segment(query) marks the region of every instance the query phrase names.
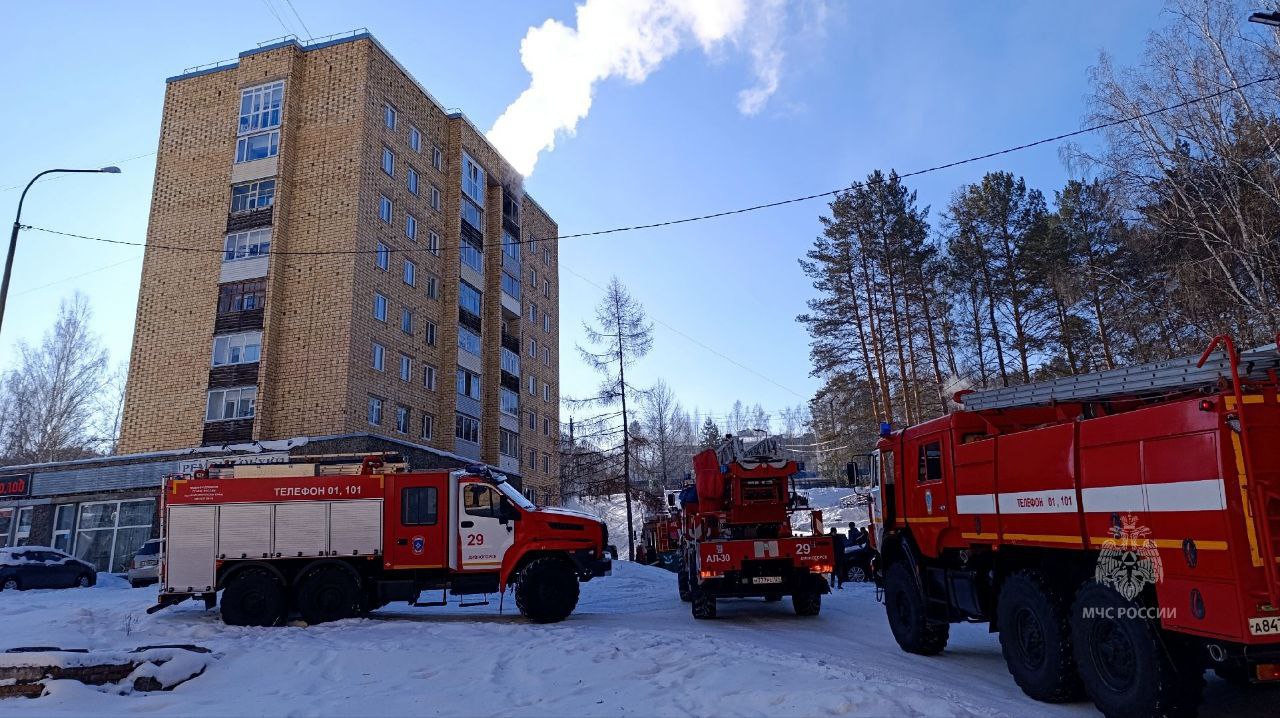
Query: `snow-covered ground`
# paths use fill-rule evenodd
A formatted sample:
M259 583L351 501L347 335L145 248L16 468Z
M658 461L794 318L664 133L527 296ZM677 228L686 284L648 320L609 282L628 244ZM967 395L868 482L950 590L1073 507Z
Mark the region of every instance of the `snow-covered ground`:
M759 600L724 601L717 621L695 621L676 595L673 573L618 561L613 576L586 583L578 610L562 624L532 625L518 616L509 597L501 615L496 599L489 607L426 609L390 606L371 617L312 627L234 628L222 625L216 613L191 602L148 616L144 611L155 599L151 589L130 589L123 581L103 574L96 588L0 593L0 648L39 645L114 650L161 643L196 643L213 649L216 659L201 676L167 693L112 695L63 681L49 697L0 699L0 715L273 715L310 716L348 715L681 716L693 715L1012 716L1096 716L1090 705L1051 706L1032 702L1019 692L1006 671L996 639L981 626L955 625L947 652L935 658L913 657L896 649L871 585L851 585L825 598L821 616L804 620L793 615L789 602L767 604ZM1241 690L1211 678L1204 716L1273 716L1280 693L1266 689Z

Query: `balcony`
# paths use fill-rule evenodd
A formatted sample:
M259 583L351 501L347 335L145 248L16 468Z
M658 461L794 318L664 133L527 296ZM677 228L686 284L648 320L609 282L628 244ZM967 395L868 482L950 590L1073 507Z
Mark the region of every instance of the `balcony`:
M502 216L504 229L507 229L517 239L519 239L520 229L520 209L519 204L511 191L504 187L502 207Z
M500 343L502 347L518 355L519 355L521 348L521 343L519 337L503 332L500 338Z
M259 362L248 363L219 366L211 368L209 374L208 385L210 389L228 388L240 386L256 386L259 373Z
M215 321L215 334L222 334L239 331L263 329L264 323L264 308L260 307L256 309L222 313L218 314Z
M482 321L480 317L465 309L460 307L459 310L459 324L473 331L478 335L482 335Z
M248 441L252 440L254 419L250 418L210 422L204 424L202 439L202 446L218 445Z
M228 233L248 230L272 225L274 205L266 208L231 214L228 216L226 229Z

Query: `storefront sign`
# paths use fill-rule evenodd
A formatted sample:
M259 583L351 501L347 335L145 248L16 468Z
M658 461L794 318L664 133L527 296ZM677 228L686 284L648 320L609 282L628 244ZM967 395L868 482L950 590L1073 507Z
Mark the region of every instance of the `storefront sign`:
M9 498L28 497L31 492L31 475L27 473L20 474L0 474L0 499Z
M289 463L289 454L284 452L240 455L188 460L181 462L178 474L190 474L199 469L208 469L210 465L218 466L276 464Z

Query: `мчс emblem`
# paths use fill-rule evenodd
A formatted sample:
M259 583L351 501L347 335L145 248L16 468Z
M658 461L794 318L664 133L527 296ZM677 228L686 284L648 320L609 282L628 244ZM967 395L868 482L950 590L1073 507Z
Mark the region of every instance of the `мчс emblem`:
M1111 528L1112 537L1103 542L1095 571L1095 579L1101 584L1110 586L1128 600L1133 600L1146 585L1160 582L1163 578L1163 566L1155 543L1150 537L1150 528L1138 526L1138 518L1133 515L1120 516L1120 523Z

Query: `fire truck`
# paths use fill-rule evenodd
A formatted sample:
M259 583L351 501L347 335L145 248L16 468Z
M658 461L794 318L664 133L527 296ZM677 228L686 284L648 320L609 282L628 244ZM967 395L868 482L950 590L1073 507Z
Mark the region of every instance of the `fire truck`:
M656 565L669 570L678 570L680 562L680 526L679 517L668 512L648 515L643 521L640 538L640 547L637 551L637 562L652 565ZM669 494L670 499L674 505L674 495Z
M986 622L997 632L1011 676L1028 696L1052 703L1088 696L1107 717L1195 715L1207 667L1229 679L1254 682L1280 680L1280 585L1277 581L1280 525L1280 403L1276 400L1280 357L1276 344L1238 353L1229 336L1215 338L1202 355L1006 388L960 393L963 410L899 431L883 425L874 462L881 478L878 580L893 635L904 651L928 655L943 651L951 622Z
M272 468L275 475L244 478L170 477L162 491L162 518L167 544L161 569L159 602L149 613L188 599L200 598L212 609L221 590L221 616L227 625L280 626L295 610L309 625L362 615L391 602L403 601L415 606L444 606L450 594L463 597L502 593L511 585L519 611L534 622L554 622L566 618L577 605L580 583L611 572L605 523L589 515L560 509L536 507L501 475L479 466L455 471L399 472L370 456L350 475L288 475L288 469ZM439 600L420 601L427 590L440 590Z
M711 619L717 616L717 601L721 598L762 597L771 602L790 594L797 616L817 616L821 609L821 595L830 591L824 575L834 569L834 541L821 534L821 513L814 512L814 536L793 536L789 514L803 503L789 484L800 468L796 462L778 457L777 443L768 439L747 450L740 438L727 437L717 450L707 449L693 458L694 485L680 492L682 570L677 574L680 598L690 602L694 619Z

